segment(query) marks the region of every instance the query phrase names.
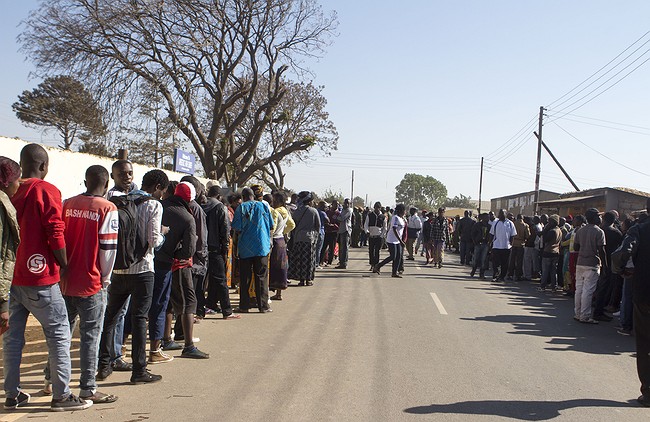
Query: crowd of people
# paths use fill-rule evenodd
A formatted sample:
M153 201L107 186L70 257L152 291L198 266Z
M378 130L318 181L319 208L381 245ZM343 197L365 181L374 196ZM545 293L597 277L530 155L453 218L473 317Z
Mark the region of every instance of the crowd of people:
M300 286L313 286L316 269L339 256L339 268L346 268L354 218L349 201L314 207L314 195L306 190L293 196L289 204L283 192L266 193L256 184L222 198L222 189L216 185L206 187L192 175L171 182L163 170L153 169L142 176L140 187L134 182L133 165L125 159L114 162L110 171L97 164L85 170L85 193L63 200L59 189L45 180L50 162L46 149L31 143L20 152L20 164L7 157L0 157L0 230L2 262L0 276L0 333L4 338L5 410L15 409L29 403L30 395L20 388L20 366L29 314L43 326L49 357L44 369L44 394L52 394L51 411L83 410L97 403L113 403L118 396L99 392L97 381L107 380L115 370L130 372L132 385L160 382L162 376L149 372L149 365L171 362L175 358L170 351L180 351L181 358L208 359L210 355L196 347L200 339L194 336L194 325L210 314L220 314L225 320L235 320L252 309L269 314L273 300L280 301L292 279ZM80 340L80 395L71 393L71 335L77 328ZM230 288L236 288L240 299L236 308L230 302ZM132 364L125 360L127 340L130 336Z
M448 218L443 207L435 213L397 204L394 209L377 202L372 209L351 206L350 200L314 203L314 194L306 190L291 196L290 203L282 191L267 193L257 184L223 196L220 186L205 186L192 175L171 182L164 171L153 169L142 176L140 187L134 182L133 165L125 159L114 162L110 171L97 164L85 170L85 193L63 200L57 187L45 181L49 163L48 152L38 144L29 144L20 153L20 165L8 157L0 157L0 331L4 343L5 409L15 409L29 403L30 395L20 388L20 368L28 316L36 318L44 329L49 358L44 370L44 393L52 395L51 411L83 410L96 403L113 403L118 396L99 392L97 382L108 379L114 371L130 371L132 385L160 382L162 376L151 373L148 366L174 361L171 351L180 351L179 358L208 359L210 355L198 348L193 326L210 314L220 314L225 320L236 320L253 309L269 314L273 301L280 301L293 280L300 286L313 286L317 270L335 264L338 271L348 268L350 247L368 247L369 270L380 275L383 267L391 263L391 277L402 278L405 260L415 260L418 253L434 268L442 268L446 251L458 252L461 265L471 268L469 275L485 279L490 272L493 282L538 280L540 292L562 292L575 298L575 320L591 325L619 316L621 335L636 332L642 404L650 405L650 354L648 287L636 280L650 272L650 226L644 213L635 220L612 211L587 210L584 215L561 217L557 215L515 216L503 210L473 216L470 210L462 217ZM77 328L80 340L80 395L71 393L71 335ZM240 293L237 307L230 305L230 288ZM129 335L131 339L131 364L124 359ZM382 249L389 253L382 261Z

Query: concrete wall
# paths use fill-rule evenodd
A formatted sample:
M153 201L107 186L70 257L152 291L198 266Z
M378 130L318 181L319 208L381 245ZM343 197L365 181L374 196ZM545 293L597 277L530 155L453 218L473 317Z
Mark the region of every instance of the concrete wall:
M86 169L92 165L103 165L110 172L114 159L64 150L43 145L48 152L50 160L49 171L46 180L58 187L64 199L77 195L85 191L84 178ZM0 137L0 155L5 156L19 162L20 152L28 142L19 139ZM134 182L140 186L143 175L154 167L137 164L133 164L134 174ZM163 170L168 176L170 180L179 180L186 174ZM208 183L210 179L198 178L204 184Z

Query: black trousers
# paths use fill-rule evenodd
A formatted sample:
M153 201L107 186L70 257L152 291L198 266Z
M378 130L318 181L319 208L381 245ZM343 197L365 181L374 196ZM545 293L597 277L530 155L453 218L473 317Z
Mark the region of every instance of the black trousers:
M504 279L507 273L509 261L510 249L494 249L493 247L492 252L493 265L494 269L493 279Z
M218 308L217 302L219 303L222 311L223 316L230 316L233 312L229 297L229 290L227 284L225 258L224 256L216 252L209 252L209 259L208 268L207 299L206 306L207 306L214 310Z
M268 256L256 257L240 258L240 309L249 309L250 303L249 287L250 283L254 283L258 310L265 310L269 308L268 302L269 298L268 277Z
M321 251L320 262L323 263L325 262L325 254L328 253L327 260L327 264L332 264L334 257L334 252L337 241L338 233L330 233L326 232L325 234L323 246Z
M133 376L140 376L145 374L147 365L146 346L147 318L152 301L154 278L154 272L148 272L134 275L113 274L108 296L108 301L100 344L99 361L99 368L110 366L110 353L114 349L115 329L117 322L117 315L130 295L131 297L132 355L133 367Z
M523 246L521 247L513 247L510 251L508 271L507 275L516 277L517 279L521 279L523 276L523 266L524 250Z
M369 243L369 261L370 265L375 265L379 262L380 252L382 245L383 239L379 236L375 237L370 237L368 241Z
M650 397L650 303L638 302L635 301L633 314L636 344L637 364L637 370L639 379L641 383L640 391L645 397Z

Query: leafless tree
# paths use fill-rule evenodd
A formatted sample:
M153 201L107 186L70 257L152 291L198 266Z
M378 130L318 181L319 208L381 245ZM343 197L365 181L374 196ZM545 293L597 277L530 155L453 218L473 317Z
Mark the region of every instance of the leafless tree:
M23 49L44 75L64 70L75 75L96 91L107 108L118 107L138 92L138 85L147 84L155 87L165 100L169 118L193 146L207 176L215 179L226 178L228 182L243 183L251 174L250 167L264 166L282 157L308 148L307 144L293 144L262 160L253 160L266 128L276 117L276 110L287 91L283 82L290 70L306 71L305 60L321 56L335 33L337 25L336 14L325 14L315 0L44 0L27 21L20 39ZM253 122L244 139L238 131L246 118ZM254 104L254 99L262 88L266 101Z

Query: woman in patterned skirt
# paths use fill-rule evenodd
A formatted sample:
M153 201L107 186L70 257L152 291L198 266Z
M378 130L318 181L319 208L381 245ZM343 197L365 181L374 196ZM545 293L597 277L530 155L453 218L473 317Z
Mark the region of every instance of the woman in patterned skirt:
M318 211L312 207L313 197L310 192L304 191L299 193L298 203L298 207L293 214L293 218L295 223L295 228L292 234L292 245L289 251L289 263L288 278L300 281L299 286L312 286L315 272L315 250L316 244L320 230L320 219Z
M271 195L265 195L265 199L272 204L272 214L274 219L275 227L272 237L273 243L269 261L269 289L275 291L275 295L270 298L273 300L282 300L282 291L286 289L288 285L287 270L288 272L288 260L285 236L291 232L294 228L295 224L289 212L285 207L286 201L286 197L282 192L277 192Z

